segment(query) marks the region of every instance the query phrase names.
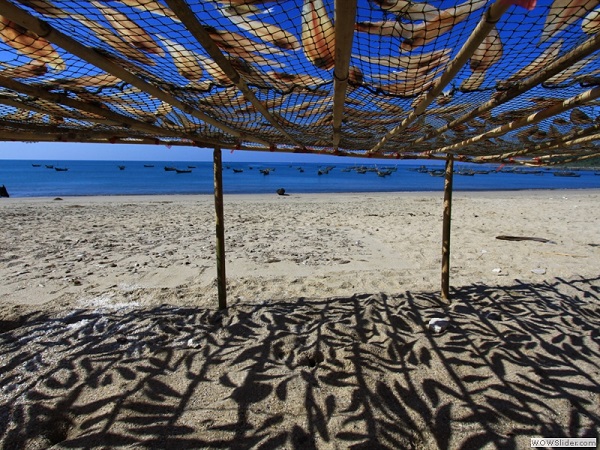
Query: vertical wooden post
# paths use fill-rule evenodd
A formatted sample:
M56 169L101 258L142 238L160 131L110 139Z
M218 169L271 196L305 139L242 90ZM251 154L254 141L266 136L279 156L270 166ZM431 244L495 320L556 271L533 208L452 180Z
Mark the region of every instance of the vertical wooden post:
M216 219L216 248L217 270L218 299L219 303L219 309L223 309L227 308L226 291L225 248L224 230L223 197L222 174L222 163L221 150L219 147L215 147L213 152L214 188L215 207Z
M447 154L445 169L444 200L442 247L442 266L441 291L442 299L446 301L450 301L449 292L450 257L451 220L452 199L453 185L453 164L454 160L452 154Z

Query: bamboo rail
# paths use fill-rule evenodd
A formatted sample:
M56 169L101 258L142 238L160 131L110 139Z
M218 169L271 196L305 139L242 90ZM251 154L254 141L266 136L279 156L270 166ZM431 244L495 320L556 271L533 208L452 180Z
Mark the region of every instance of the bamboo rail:
M245 81L231 64L200 23L191 9L185 1L179 0L164 0L167 4L179 18L194 37L198 41L227 76L242 93L245 97L268 122L285 136L289 141L295 145L302 146L299 142L294 139L278 122L274 115L270 113L263 103L258 100L253 91L249 89Z
M450 256L451 222L453 183L453 176L454 158L452 154L448 154L446 160L445 171L444 194L443 224L442 237L442 258L441 281L441 296L444 301L449 302L450 298L449 292Z
M526 92L569 67L575 62L590 55L600 49L600 32L572 50L558 58L545 68L523 81L515 84L510 88L504 91L499 92L498 95L471 111L449 122L445 125L415 140L414 145L423 142L439 135L458 125L468 121L500 105L509 101Z
M218 304L220 310L225 309L227 305L226 280L225 255L224 221L223 202L222 165L222 153L220 147L214 147L213 158L214 186L215 212L216 220L215 224L216 228L216 248L217 270Z
M50 24L35 17L6 0L0 0L0 10L5 17L23 27L41 36L91 64L115 76L162 101L178 108L210 125L214 126L222 131L238 138L259 143L265 145L270 145L263 140L249 136L220 122L196 109L182 102L172 95L138 77L117 64L109 60L94 49L87 47L70 37L53 28Z
M425 152L419 154L425 156L432 154L454 152L466 146L494 137L500 136L516 129L529 125L537 123L543 120L583 104L600 97L600 87L596 87L564 101L560 103L541 110L524 118L513 121L481 134L454 144Z
M349 70L354 32L354 26L356 18L357 4L357 0L335 0L335 57L334 80L333 109L333 132L332 143L334 151L338 151L339 145L341 138L341 130L346 92L348 84Z
M367 152L375 153L392 137L407 128L408 125L418 118L432 102L454 78L472 55L477 48L489 33L505 12L509 9L510 5L509 1L496 0L486 11L478 24L455 57L448 65L446 70L433 86L403 121L391 130L373 147Z

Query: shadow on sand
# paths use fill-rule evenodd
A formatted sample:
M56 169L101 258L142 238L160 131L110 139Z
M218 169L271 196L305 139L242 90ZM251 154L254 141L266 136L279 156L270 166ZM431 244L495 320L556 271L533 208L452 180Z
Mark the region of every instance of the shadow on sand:
M0 324L0 448L44 448L57 444L61 448L128 447L141 448L451 448L456 449L529 447L529 437L597 437L600 420L600 279L588 279L554 280L535 285L517 283L506 287L466 286L455 291L452 306L440 305L437 293L372 294L345 298L311 299L235 305L223 313L204 309L163 306L152 309L114 309L80 310L51 316L37 311ZM431 317L449 317L451 327L437 336L426 328Z

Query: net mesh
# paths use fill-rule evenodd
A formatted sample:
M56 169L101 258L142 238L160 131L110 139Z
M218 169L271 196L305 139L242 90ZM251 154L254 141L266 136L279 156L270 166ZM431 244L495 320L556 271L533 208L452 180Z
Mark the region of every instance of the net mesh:
M504 13L493 18L494 1L481 0L455 1L358 0L355 8L337 7L332 0L94 0L88 1L0 0L0 138L4 140L159 143L259 150L308 152L392 158L433 158L450 153L474 161L556 162L599 155L596 143L598 108L600 0L540 0L532 10L506 3ZM454 75L442 86L442 78L451 71ZM340 30L351 29L349 40ZM486 32L477 34L484 23Z

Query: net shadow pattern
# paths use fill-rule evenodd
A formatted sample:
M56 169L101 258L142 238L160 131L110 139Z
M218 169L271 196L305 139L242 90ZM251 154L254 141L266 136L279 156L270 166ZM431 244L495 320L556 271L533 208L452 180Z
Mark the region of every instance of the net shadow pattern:
M541 283L489 287L476 284L460 287L452 307L440 305L435 293L364 294L346 298L275 300L266 304L237 304L223 313L197 308L164 305L148 309L107 304L96 308L55 313L31 311L0 321L0 358L4 369L0 378L0 443L7 448L135 446L139 448L329 448L333 443L354 448L520 448L528 445L531 436L595 437L600 423L598 279L556 279ZM431 317L443 317L451 322L446 332L438 336L426 328Z
M554 163L597 156L598 65L596 49L600 48L598 1L541 0L530 10L514 4L492 22L487 13L497 4L487 0L412 2L397 0L358 0L354 16L337 11L333 0L110 0L83 2L52 0L2 0L0 20L0 138L7 140L54 140L216 146L226 148L399 158L433 158L453 154L464 160ZM491 25L464 60L456 58L486 17ZM341 119L339 143L334 141L336 113ZM452 68L454 75L444 87L439 80ZM352 39L345 39L336 32L350 26ZM342 96L336 95L336 85L343 85ZM349 54L347 65L337 52ZM410 114L425 104L422 114ZM428 94L437 89L440 93L431 99Z

